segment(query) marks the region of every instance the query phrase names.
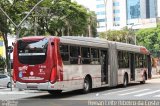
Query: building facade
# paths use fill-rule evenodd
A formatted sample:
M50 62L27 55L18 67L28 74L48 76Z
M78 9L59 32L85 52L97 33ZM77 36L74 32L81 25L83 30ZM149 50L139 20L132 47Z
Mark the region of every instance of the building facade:
M160 24L160 0L157 0L157 20Z
M0 37L0 56L3 57L5 56L4 52L5 48L4 50L4 44L3 39L4 38Z
M108 30L119 30L127 26L128 27L135 29L137 29L149 27L155 27L156 25L157 9L157 0L96 0L96 6L97 22L98 26L97 30L98 32L102 32Z
M2 37L0 37L0 56L4 58L6 58L6 55L5 52L6 54L4 42ZM14 43L16 39L16 37L14 36L9 36L7 37L8 41L8 46L12 46L12 43ZM13 54L12 52L10 56L11 58L12 60L13 58Z

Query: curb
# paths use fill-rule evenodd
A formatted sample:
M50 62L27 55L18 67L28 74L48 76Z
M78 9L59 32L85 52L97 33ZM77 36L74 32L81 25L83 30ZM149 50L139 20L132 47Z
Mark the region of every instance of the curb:
M160 78L160 75L152 75L151 79L156 79Z

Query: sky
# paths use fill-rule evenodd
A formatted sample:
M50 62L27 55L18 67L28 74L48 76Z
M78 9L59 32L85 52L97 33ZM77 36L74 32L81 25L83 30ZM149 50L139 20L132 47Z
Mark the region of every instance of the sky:
M78 3L85 6L86 7L93 11L97 10L96 9L96 0L74 0L78 2L76 3Z

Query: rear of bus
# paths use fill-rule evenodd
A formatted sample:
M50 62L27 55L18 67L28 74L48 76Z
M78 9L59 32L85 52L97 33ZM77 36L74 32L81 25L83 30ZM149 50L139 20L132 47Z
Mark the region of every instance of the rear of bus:
M62 66L62 62L58 60L59 55L58 55L57 51L58 51L57 47L59 47L57 45L59 41L58 38L50 37L43 37L37 36L39 37L27 37L20 39L16 41L14 46L13 61L14 72L13 77L14 80L17 88L26 89L45 90L51 90L53 89L58 90L58 86L57 88L56 85L57 80L62 80L60 73L57 71L57 67L61 67Z

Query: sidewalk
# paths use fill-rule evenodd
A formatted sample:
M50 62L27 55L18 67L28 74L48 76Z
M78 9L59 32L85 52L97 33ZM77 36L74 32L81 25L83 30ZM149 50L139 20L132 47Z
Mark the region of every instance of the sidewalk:
M14 94L22 94L35 93L44 93L44 91L34 90L20 90L17 88L12 88L12 90L11 92L11 88L1 88L0 90L0 94L7 93L5 92L12 93L14 92Z
M48 92L43 91L31 90L25 90L19 91L19 89L15 88L14 87L12 91L8 88L0 88L0 101L3 100L16 100L28 98L40 96L45 95L47 94L48 96Z
M160 73L159 73L155 70L157 69L153 67L152 70L152 79L160 78Z
M160 78L160 75L156 74L158 75L152 75L152 78L150 79L155 79Z

